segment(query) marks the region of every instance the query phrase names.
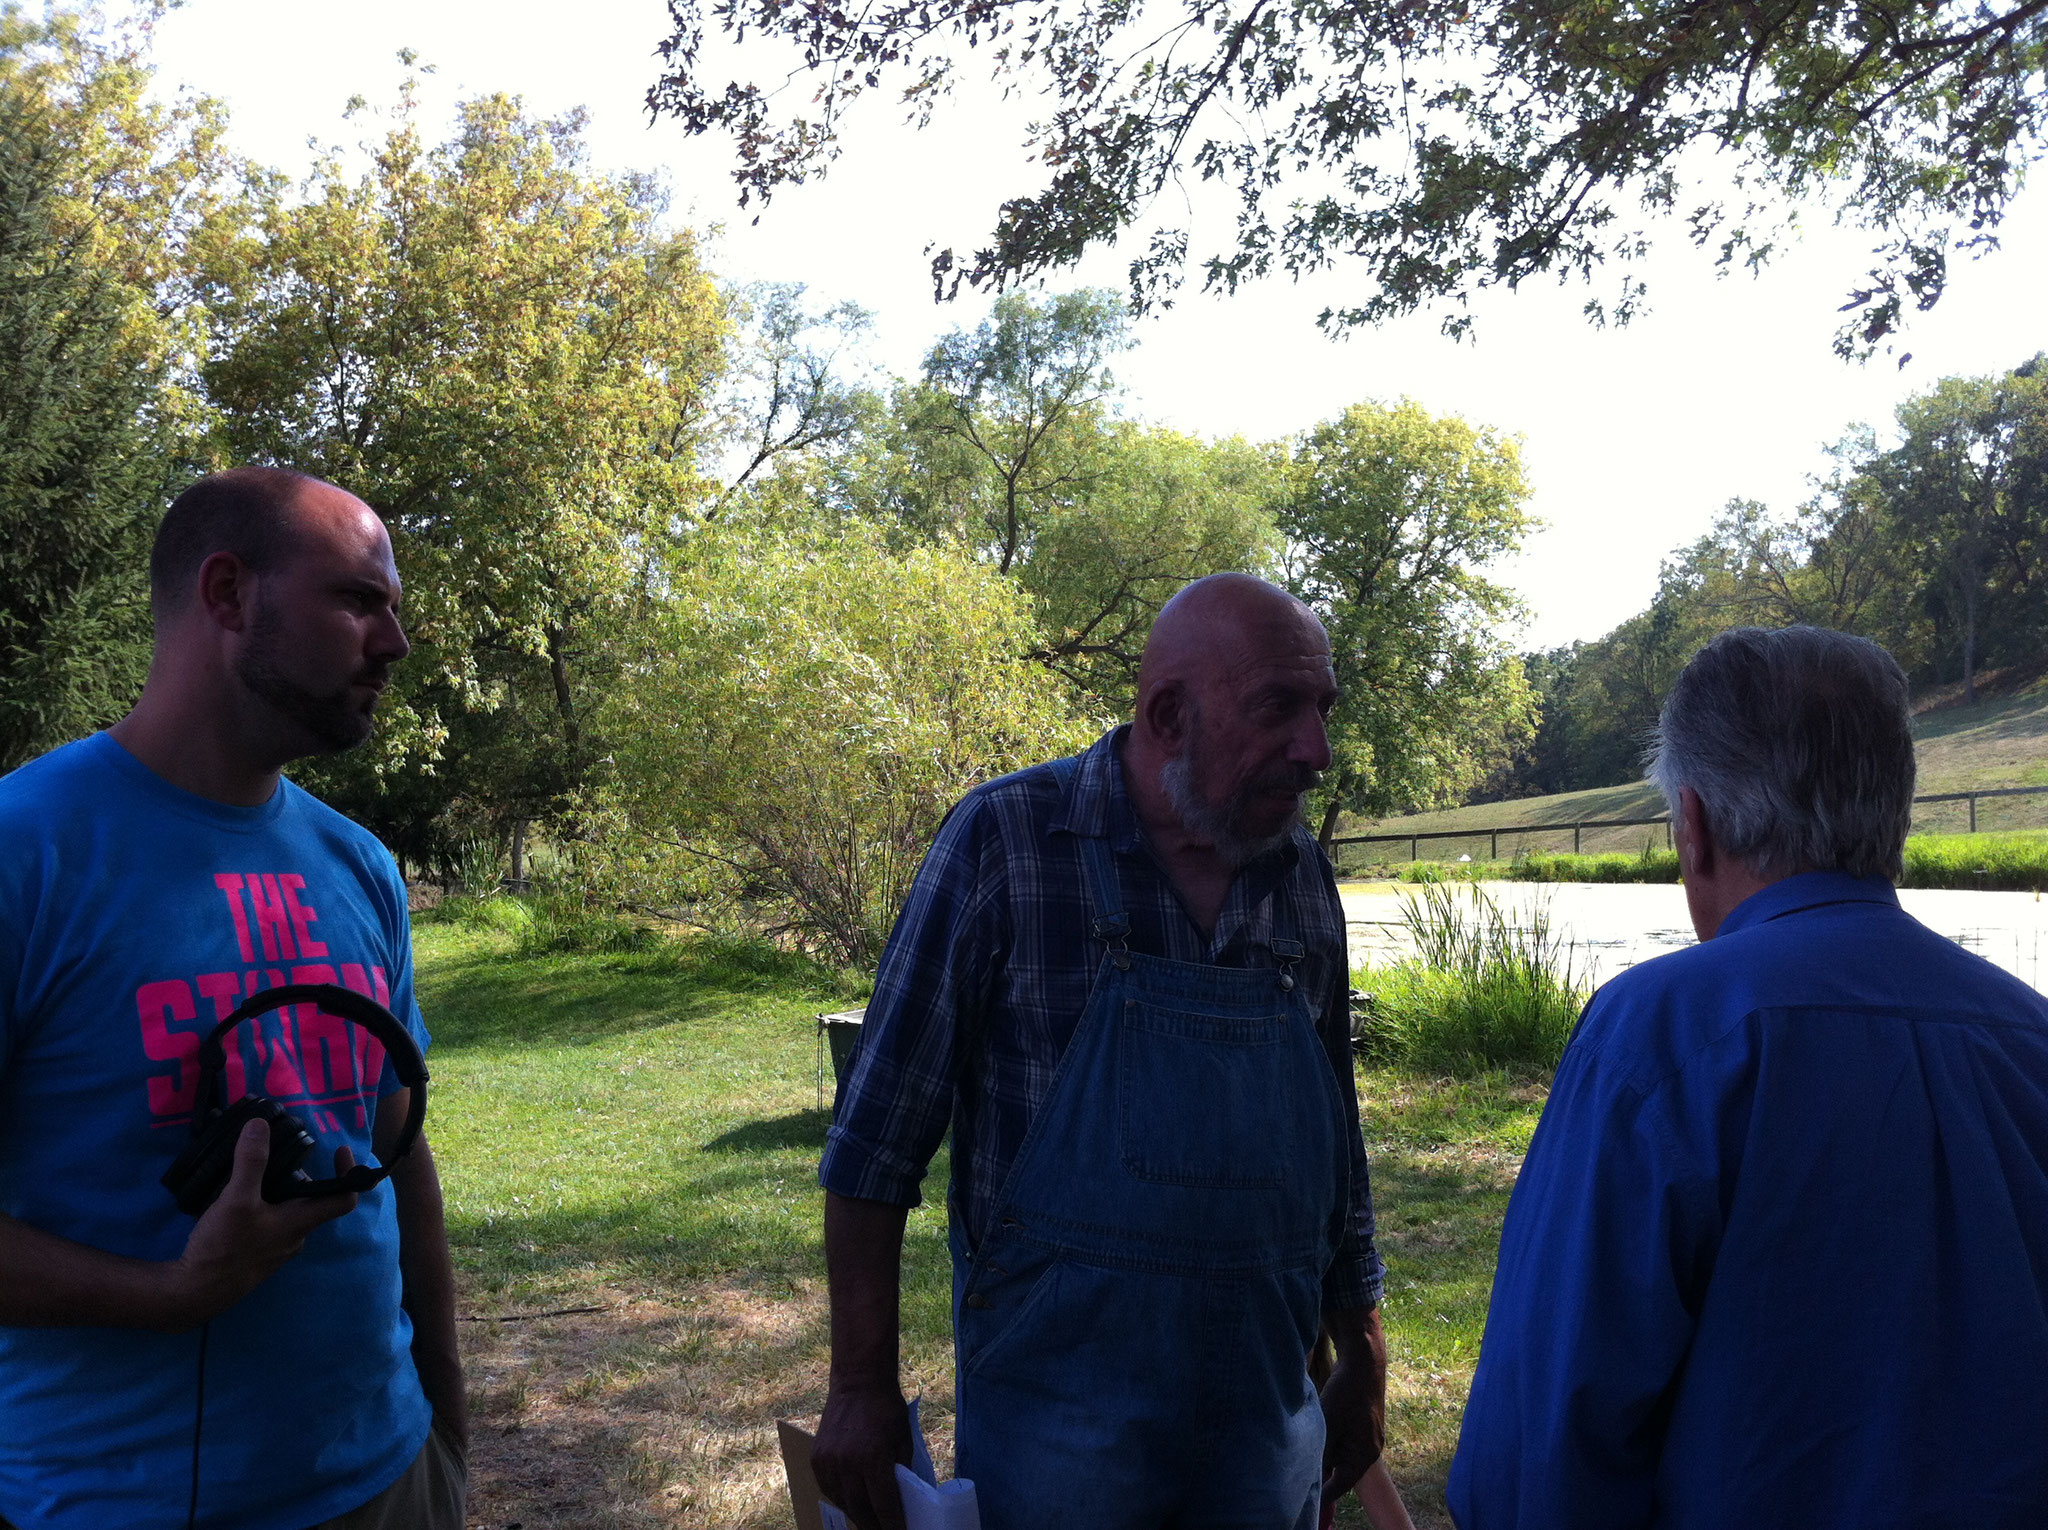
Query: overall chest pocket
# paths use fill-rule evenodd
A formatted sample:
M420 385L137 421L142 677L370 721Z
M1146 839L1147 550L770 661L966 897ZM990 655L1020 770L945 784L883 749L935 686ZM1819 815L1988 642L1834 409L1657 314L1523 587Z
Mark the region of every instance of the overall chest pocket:
M1302 1102L1291 1098L1296 1067L1287 1013L1222 1018L1130 1001L1125 1002L1119 1041L1119 1137L1123 1167L1139 1180L1205 1188L1259 1188L1283 1185L1296 1154L1290 1128Z

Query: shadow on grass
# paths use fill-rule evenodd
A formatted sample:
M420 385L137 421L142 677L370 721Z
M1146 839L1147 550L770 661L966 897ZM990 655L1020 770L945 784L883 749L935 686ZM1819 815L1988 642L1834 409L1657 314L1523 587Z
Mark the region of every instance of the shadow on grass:
M1474 1154L1460 1144L1439 1148L1380 1145L1372 1159L1378 1247L1389 1269L1384 1316L1395 1388L1389 1414L1389 1461L1419 1530L1450 1530L1443 1494L1456 1446L1470 1374L1484 1329L1502 1221L1511 1182L1512 1155ZM1355 1505L1339 1519L1340 1529L1369 1523Z
M822 1192L809 1187L792 1205L786 1198L754 1203L748 1198L788 1172L771 1159L749 1163L747 1155L775 1151L780 1145L753 1141L726 1148L731 1157L717 1171L676 1177L661 1188L595 1205L569 1206L512 1214L449 1213L449 1236L459 1266L480 1295L506 1294L525 1287L546 1291L624 1279L633 1285L670 1293L714 1276L763 1291L786 1287L793 1280L824 1276ZM904 1245L904 1296L950 1291L951 1267L943 1215L913 1217ZM947 1165L942 1153L933 1166L943 1184Z
M790 994L767 997L751 984L708 980L659 956L518 957L496 950L441 954L421 975L421 1000L440 1052L543 1041L553 1044L595 1042L678 1022L731 1018L750 1010L797 1014L830 1002L826 997Z
M2005 740L2036 737L2048 729L2048 700L2030 686L2017 694L1989 697L1972 704L1955 703L1920 714L1915 720L1915 738L1922 742L1975 731L1985 738Z
M1442 1162L1429 1153L1383 1149L1371 1165L1379 1249L1394 1274L1402 1264L1431 1284L1448 1279L1485 1277L1488 1284L1498 1253L1498 1241L1512 1182L1505 1166L1489 1162Z
M703 1143L701 1152L749 1152L800 1149L823 1149L831 1122L831 1111L811 1109L769 1119L749 1122L731 1129Z

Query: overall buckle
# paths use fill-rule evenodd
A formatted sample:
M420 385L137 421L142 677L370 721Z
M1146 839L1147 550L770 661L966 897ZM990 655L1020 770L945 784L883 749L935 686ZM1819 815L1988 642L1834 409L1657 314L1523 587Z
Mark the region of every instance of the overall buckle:
M1279 984L1283 991L1292 991L1296 985L1293 970L1294 965L1305 956L1305 947L1302 943L1291 939L1275 938L1269 942L1279 968Z
M1105 942L1110 958L1120 971L1129 971L1131 964L1128 943L1130 921L1127 913L1120 912L1095 918L1092 927L1094 938Z

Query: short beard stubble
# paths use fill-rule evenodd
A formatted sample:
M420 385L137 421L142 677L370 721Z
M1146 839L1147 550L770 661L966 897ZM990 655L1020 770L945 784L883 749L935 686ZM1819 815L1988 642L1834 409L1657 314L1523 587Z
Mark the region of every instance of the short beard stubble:
M315 746L311 752L329 754L349 751L367 740L373 729L372 706L359 703L350 692L354 680L382 680L383 673L357 676L332 693L317 692L287 674L278 659L283 645L282 622L272 605L259 601L250 628L248 640L236 664L237 676L248 690L305 733Z

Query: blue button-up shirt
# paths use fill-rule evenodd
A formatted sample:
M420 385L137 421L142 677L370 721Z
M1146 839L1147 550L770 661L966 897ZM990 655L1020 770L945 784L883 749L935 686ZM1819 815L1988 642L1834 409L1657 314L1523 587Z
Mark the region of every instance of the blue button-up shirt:
M1124 786L1117 729L1079 756L1069 786L1044 765L987 783L965 798L938 833L886 948L850 1074L843 1083L819 1176L826 1189L851 1197L915 1206L926 1166L952 1123L954 1144L951 1210L975 1244L1080 1019L1105 949L1092 933L1079 836L1108 837L1131 924L1129 949L1173 960L1242 968L1275 964L1259 932L1299 940L1307 950L1296 971L1350 1112L1351 1176L1345 1235L1323 1289L1327 1309L1376 1304L1383 1282L1349 1046L1348 979L1343 912L1329 863L1304 830L1239 872L1211 935L1191 920L1147 843Z
M1447 1497L1462 1530L1634 1527L1970 1527L2048 1526L2048 1004L2029 987L1911 919L1886 883L1815 872L1774 883L1738 906L1711 941L1625 971L1597 994L1565 1056L1508 1210L1489 1320Z

